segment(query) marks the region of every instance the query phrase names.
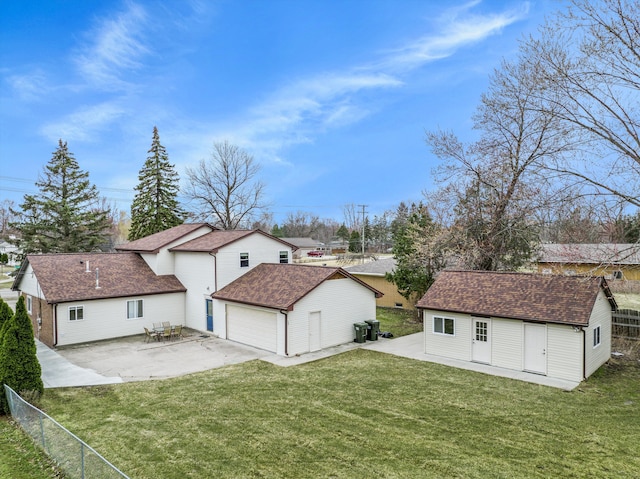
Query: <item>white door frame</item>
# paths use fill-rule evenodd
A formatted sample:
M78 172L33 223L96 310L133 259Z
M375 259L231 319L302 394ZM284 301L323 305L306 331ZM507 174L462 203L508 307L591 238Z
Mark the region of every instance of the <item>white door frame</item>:
M471 336L472 340L472 361L491 364L491 319L489 318L472 317L472 332Z
M546 375L547 373L547 331L546 324L542 324L523 322L523 329L524 338L523 345L523 370L529 372Z

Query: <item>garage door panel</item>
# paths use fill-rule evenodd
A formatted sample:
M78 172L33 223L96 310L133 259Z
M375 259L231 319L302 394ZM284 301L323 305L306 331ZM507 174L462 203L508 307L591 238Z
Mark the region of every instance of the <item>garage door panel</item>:
M239 306L227 305L227 335L228 339L234 341L267 350L273 352L277 352L277 314L275 313Z

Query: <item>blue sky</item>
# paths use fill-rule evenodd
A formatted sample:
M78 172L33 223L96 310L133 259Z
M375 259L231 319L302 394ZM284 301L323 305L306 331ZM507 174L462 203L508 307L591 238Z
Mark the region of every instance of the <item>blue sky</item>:
M150 145L154 124L177 172L184 178L184 168L210 156L214 142L226 140L247 150L262 167L261 177L267 186L267 199L278 222L290 212L304 211L341 221L344 204L366 204L369 214L379 214L405 200L420 200L423 191L435 188L430 171L438 163L424 142L425 130L453 130L464 140L474 139L471 118L490 75L502 58L514 57L521 36L535 32L546 16L562 6L561 1L502 1L314 0L172 1L0 0L0 198L21 202L24 194L36 192L34 183L62 138L102 195L127 212Z

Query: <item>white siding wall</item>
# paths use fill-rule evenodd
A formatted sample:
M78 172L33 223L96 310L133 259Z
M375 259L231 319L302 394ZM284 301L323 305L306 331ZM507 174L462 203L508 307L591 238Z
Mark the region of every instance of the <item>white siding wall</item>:
M258 233L254 233L222 248L216 253L218 272L218 289L222 288L244 274L257 265L263 263L279 263L279 252L283 250L289 250L289 258L292 257L291 249L277 241ZM249 253L249 267L240 267L240 252L245 253Z
M174 274L175 270L174 259L174 254L168 251L168 250L173 247L191 240L211 232L211 228L207 226L203 226L198 229L165 246L156 254L150 254L146 253L141 255L143 258L154 272L159 275Z
M601 290L596 300L590 319L589 326L585 331L586 370L585 372L587 378L603 364L610 359L611 353L611 337L612 331L611 306L605 295ZM601 326L601 345L595 348L593 346L593 331L597 326Z
M215 257L206 253L184 252L175 252L175 275L187 289L185 304L185 318L187 327L202 331L206 331L206 300L215 290ZM218 322L214 311L214 328L217 323L224 322L224 316L219 316L220 320Z
M572 326L547 323L547 376L579 382L582 380L583 346L583 336L581 332L576 332Z
M58 346L66 345L132 335L144 334L144 327L151 328L153 322L169 321L173 324L184 324L184 293L171 293L171 294L86 301L57 304ZM144 303L143 308L144 318L127 320L126 306L127 300L143 299ZM83 306L84 321L69 321L69 315L68 311L70 306Z
M493 365L509 369L518 370L523 370L523 353L524 349L523 338L523 325L522 321L513 320L498 318L492 319L492 355Z
M313 311L320 311L321 319L321 348L352 342L355 338L354 323L376 318L376 306L374 293L358 283L348 278L327 280L295 304L294 309L288 313L288 319L289 355L304 353L309 351L309 313Z
M38 298L44 298L44 295L40 289L37 280L33 274L33 270L30 264L29 264L26 269L25 273L22 278L19 285L20 290L26 294Z
M472 321L470 316L463 314L447 313L429 310L424 310L423 314L424 324L425 353L437 355L457 359L471 361L471 343ZM435 316L455 319L455 328L454 335L435 334L433 331L433 316Z

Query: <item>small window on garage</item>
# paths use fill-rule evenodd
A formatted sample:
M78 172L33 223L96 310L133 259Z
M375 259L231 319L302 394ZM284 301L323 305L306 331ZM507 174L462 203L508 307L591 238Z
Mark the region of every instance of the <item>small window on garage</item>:
M593 347L595 348L601 344L601 326L597 326L593 331Z
M31 314L32 312L32 297L28 295L26 297L26 308L28 313Z
M249 265L249 253L247 252L243 253L240 253L240 267L248 267Z
M83 306L72 306L70 307L69 308L69 320L72 321L79 321L84 320Z
M143 317L143 301L144 300L140 299L135 300L127 300L127 319L138 319Z
M285 250L286 251L280 251L279 254L279 262L282 264L288 264L289 262L289 252Z
M434 334L453 335L455 334L455 320L452 318L439 317L435 316L433 318L433 330Z
M397 302L395 304L395 308L403 308L403 303Z
M621 270L616 270L618 271L614 271L612 275L613 279L615 279L619 280L623 279L623 274Z

